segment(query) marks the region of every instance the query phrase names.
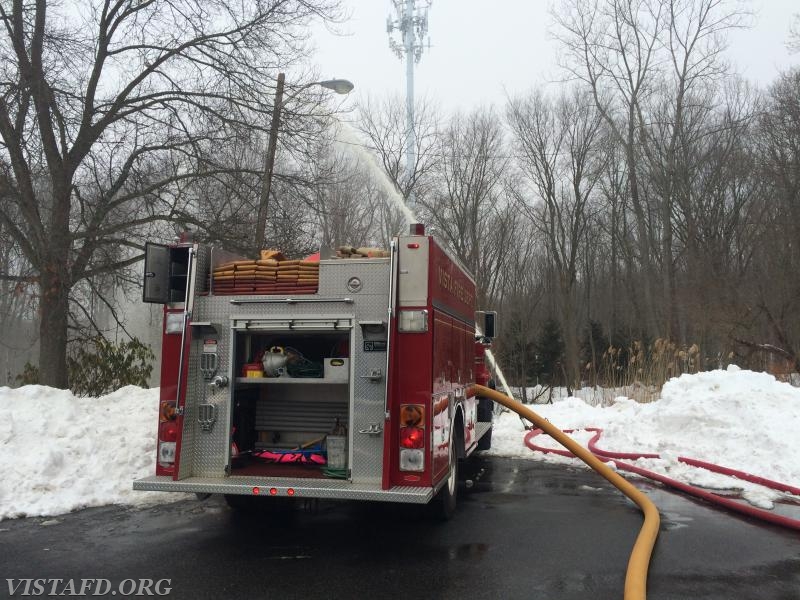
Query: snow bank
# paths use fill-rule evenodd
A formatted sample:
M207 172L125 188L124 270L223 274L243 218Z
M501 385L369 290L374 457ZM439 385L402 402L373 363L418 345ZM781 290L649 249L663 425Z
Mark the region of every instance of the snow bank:
M678 463L677 456L686 456L741 470L800 487L800 389L777 381L770 374L747 371L732 366L727 369L680 376L666 383L658 401L642 404L620 396L608 407L591 406L576 398L531 407L561 429L578 429L591 426L605 429L598 447L611 451L660 453L663 458L628 461L688 483L714 489L740 489L746 499L759 506L768 508L780 494L760 486ZM523 429L517 414L505 412L494 426L492 455L522 457L553 462L581 462L529 450L523 443ZM557 443L544 435L537 438L538 445L558 447ZM586 432L576 432L573 437L585 446L591 435Z
M636 463L688 483L716 489L741 489L748 500L765 508L779 495L766 488L678 463L677 456L688 456L753 473L800 487L800 391L769 376L729 367L728 371L715 371L678 377L665 384L659 401L643 404L621 397L608 407L592 406L575 397L532 408L562 429L595 426L605 430L599 447L618 452L658 452L665 458L640 460ZM128 386L101 398L75 398L70 392L39 386L15 389L0 387L0 518L55 515L86 507L113 504L144 504L173 501L176 495L132 491L132 480L154 474L158 391ZM523 443L524 430L518 416L506 412L496 420L491 455L583 464L576 460L530 451ZM581 430L573 435L584 446L591 434ZM540 445L558 445L543 435L536 440Z
M101 398L77 398L71 392L42 386L27 386L16 389L0 386L0 464L2 471L0 482L0 519L27 516L44 516L55 515L86 507L113 504L144 504L175 500L175 495L132 491L133 479L155 474L155 449L159 390L128 386Z

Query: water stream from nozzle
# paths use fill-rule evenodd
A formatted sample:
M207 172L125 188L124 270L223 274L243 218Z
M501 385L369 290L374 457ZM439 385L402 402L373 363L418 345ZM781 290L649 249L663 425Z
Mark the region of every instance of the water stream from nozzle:
M365 147L358 133L349 123L339 120L336 137L340 143L356 156L370 171L387 194L389 198L401 211L409 225L419 222L413 212L406 204L402 195L379 163L377 157ZM503 389L508 397L513 397L504 375L492 352L487 347L485 354Z
M418 223L418 219L406 204L402 195L379 163L377 157L364 146L364 142L359 136L357 132L349 123L339 120L336 139L350 151L354 153L361 162L366 165L379 184L387 194L390 200L400 209L408 224Z
M490 349L486 348L484 353L491 366L497 377L500 381L500 383L506 395L512 398L514 398L509 387L502 371L493 354Z

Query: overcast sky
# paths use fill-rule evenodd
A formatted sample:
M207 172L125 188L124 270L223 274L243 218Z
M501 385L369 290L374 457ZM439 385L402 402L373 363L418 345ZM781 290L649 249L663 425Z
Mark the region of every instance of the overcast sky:
M557 44L547 32L553 25L548 9L553 0L434 0L429 12L429 30L431 48L426 50L416 69L415 79L417 96L426 95L436 100L445 110L470 109L482 104L503 102L507 91L512 95L558 78L559 73L556 62ZM314 29L313 36L317 51L314 61L322 78L335 77L349 78L355 85L354 97L366 94L381 96L391 93L405 94L405 66L389 49L386 20L392 9L391 0L342 0L352 18L338 27L338 36L320 25ZM790 54L785 45L794 13L800 12L799 0L753 0L750 5L757 14L753 29L731 33L729 57L744 76L761 84L769 83L779 71L800 63L800 54Z

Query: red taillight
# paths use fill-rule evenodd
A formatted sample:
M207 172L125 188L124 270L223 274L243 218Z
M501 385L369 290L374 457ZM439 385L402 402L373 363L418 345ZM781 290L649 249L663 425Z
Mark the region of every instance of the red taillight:
M166 442L176 442L178 435L178 429L177 422L173 420L173 421L162 422L159 426L159 440Z
M158 432L157 459L156 475L168 475L174 473L176 459L176 455L178 432L178 426L175 419L159 423Z
M419 449L424 447L424 429L416 427L400 427L400 444L402 448L415 449Z

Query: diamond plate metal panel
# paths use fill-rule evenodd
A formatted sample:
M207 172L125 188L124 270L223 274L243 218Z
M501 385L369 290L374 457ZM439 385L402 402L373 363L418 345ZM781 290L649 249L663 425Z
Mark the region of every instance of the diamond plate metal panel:
M310 498L379 501L424 504L430 501L434 492L433 488L421 487L399 486L386 490L381 490L379 486L353 483L341 480L302 479L246 477L211 478L195 477L175 482L170 477L154 476L134 481L133 488L137 490L201 493L253 495L253 487L267 488L276 487L278 497L288 497L287 490L293 488L295 498Z
M190 329L193 336L189 349L188 369L181 443L181 458L179 462L177 478L181 479L191 476L194 471L193 465L195 453L197 408L198 401L196 380L199 376L199 353L197 349L197 341L194 336L199 335L200 331ZM192 312L191 321L198 321L193 310L199 295L205 290L206 280L210 267L211 248L207 246L196 246L192 267L193 275L192 279L193 284L187 304L188 309Z
M219 388L209 386L200 370L200 363L204 341L209 338L217 341L217 374L228 376L229 381L233 381L232 367L230 363L231 349L231 333L228 326L228 307L221 303L209 303L210 296L196 296L193 314L193 322L210 322L212 326L199 328L193 331L187 392L192 402L187 402L184 425L184 432L189 429L194 443L191 450L190 473L185 475L181 468L181 479L186 476L224 477L229 458L231 397L231 387ZM210 431L204 431L198 420L197 406L201 403L208 403L215 406L217 419Z
M348 296L354 298L365 295L388 295L389 259L376 259L356 259L324 260L320 262L320 279L319 296ZM348 281L355 276L361 280L362 286L360 292L352 292L347 286Z

